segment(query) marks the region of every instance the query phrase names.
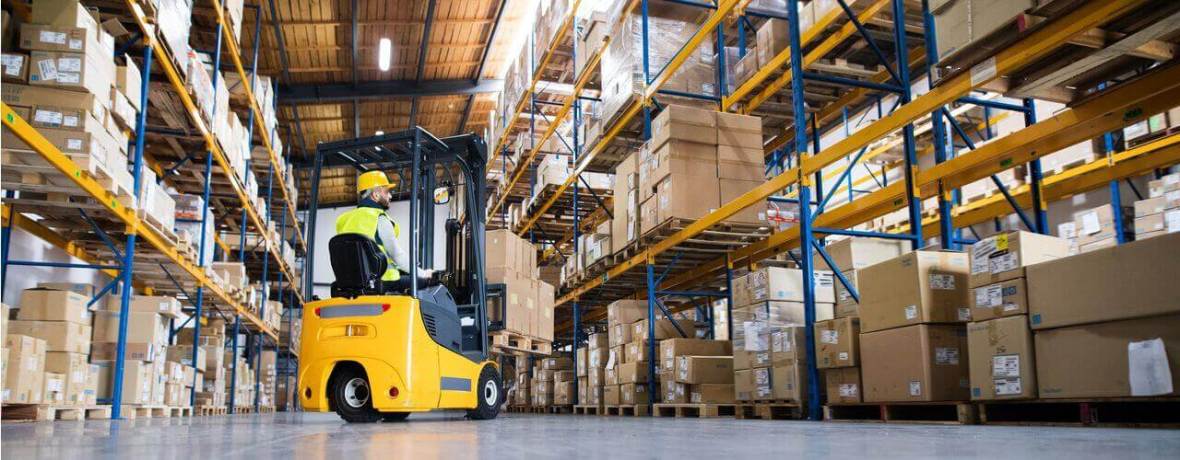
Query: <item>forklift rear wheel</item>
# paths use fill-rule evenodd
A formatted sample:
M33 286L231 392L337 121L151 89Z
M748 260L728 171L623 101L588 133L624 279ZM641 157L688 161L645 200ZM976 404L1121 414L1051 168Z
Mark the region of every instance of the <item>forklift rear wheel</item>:
M330 392L333 407L339 416L346 421L352 423L373 423L382 419L382 415L373 408L369 382L363 372L353 368L341 369L332 382Z
M383 413L382 418L384 422L398 422L406 420L410 413L408 412L397 412L393 413Z
M488 420L496 418L498 414L503 395L500 377L498 373L494 367L489 365L484 367L481 372L478 384L476 388L477 396L477 408L467 411L468 418L475 420Z

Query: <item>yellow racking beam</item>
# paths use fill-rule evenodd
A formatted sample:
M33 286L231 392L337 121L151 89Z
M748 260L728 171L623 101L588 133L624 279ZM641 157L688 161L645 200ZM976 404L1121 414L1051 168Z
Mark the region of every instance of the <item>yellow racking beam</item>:
M570 176L555 192L527 221L518 234L523 236L565 192L598 154L602 152L621 132L640 111L644 106L648 105L661 87L694 53L696 49L715 29L734 8L739 0L722 0L689 40L673 57L663 70L644 90L641 100L631 105L614 123L603 135L589 152L581 158ZM633 1L624 12L623 17L630 13L630 9L635 7L637 2Z
M168 50L163 47L154 33L155 27L149 23L142 7L137 0L126 0L133 17L141 29L146 45L151 46L156 57L154 61L164 72L191 119L204 139L208 150L213 156L224 173L252 223L266 243L266 250L275 258L276 264L289 281L295 279L292 272L279 252L280 250L270 240L267 229L235 174L216 138L201 117L200 112L185 88L185 83L177 71ZM300 304L304 304L303 294L296 289L292 289Z
M488 162L489 168L498 157L507 139L510 135L518 117L522 113L525 106L526 96L530 96L534 93L542 75L541 69L545 68L556 53L558 46L571 31L576 17L576 13L580 6L582 0L576 0L555 34L553 39L543 56L541 61L533 70L533 76L528 91L524 92L517 104L513 114L493 150Z
M253 113L255 124L268 154L271 167L275 173L284 203L284 207L291 219L291 225L294 226L297 241L306 251L306 244L299 230L299 222L295 208L294 200L287 196L287 189L284 175L278 173L282 164L280 159L274 151L264 120L252 87L242 64L238 42L227 20L220 0L211 0L219 22L230 57L241 80ZM255 13L261 15L261 7ZM256 43L256 47L261 45Z
M613 267L601 277L594 278L559 299L556 305L561 305L578 297L608 280L644 263L650 257L668 250L693 237L744 209L757 203L866 145L961 97L973 89L1045 56L1077 35L1122 15L1134 7L1144 4L1148 0L1091 0L1029 35L957 77L950 79L914 100L897 108L893 113L874 122L817 154L804 160L801 165L791 169L765 182L626 261ZM829 219L839 210L859 208L866 205L865 199L893 189L905 189L897 184L818 216L816 225L830 226L821 221ZM965 155L939 165L942 171L957 171L953 165L961 165L960 160L980 154L978 150L971 155ZM760 245L756 243L745 248L739 248L735 253L744 252ZM789 230L772 235L767 241L792 232ZM1005 137L1009 142L1024 137L1015 134ZM1069 128L1069 132L1081 132Z
M572 92L565 99L563 104L540 139L535 144L528 154L517 166L512 178L497 201L488 211L487 216L494 216L499 208L504 204L513 188L528 170L538 152L548 140L555 134L557 129L561 126L561 122L571 110L579 98L581 92L589 82L594 72L588 71L580 75L576 82ZM607 37L601 48L592 55L585 68L590 69L597 65L610 42L611 38Z
M276 339L278 335L263 323L258 317L233 300L222 287L212 282L201 268L183 258L172 243L151 226L143 223L138 216L136 210L123 206L113 194L106 190L67 156L60 151L34 128L12 110L7 104L2 103L2 124L35 151L44 157L46 161L75 183L80 189L91 196L126 225L128 233L135 234L188 273L201 285L234 309L240 315L259 330Z

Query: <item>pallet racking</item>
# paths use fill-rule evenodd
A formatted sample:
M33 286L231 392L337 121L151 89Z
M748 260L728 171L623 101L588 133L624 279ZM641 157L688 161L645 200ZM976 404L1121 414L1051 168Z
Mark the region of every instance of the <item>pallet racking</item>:
M778 133L765 144L768 180L708 215L647 244L615 256L602 273L591 274L561 294L557 305L570 305L570 315L554 329L573 334L566 339L576 353L585 323L606 317L602 307L583 313L583 306L598 307L622 297L648 298L649 318L693 307L688 303L669 309L657 298L663 293L692 298L726 292L735 272L786 252L804 270L809 362L815 363L811 334L815 316L814 281L815 253L833 265L822 246L827 235L907 240L917 249L937 235L943 248L956 249L974 241L963 237L962 229L1014 213L1029 230L1048 234L1047 202L1108 186L1112 202L1121 203L1119 182L1180 163L1179 137L1169 136L1118 152L1111 132L1169 109L1180 97L1180 68L1171 64L1148 66L1132 78L1120 78L1136 66L1113 60L1125 46L1143 43L1174 27L1174 11L1150 11L1150 0L1062 1L1021 17L1031 23L978 52L961 53L939 63L933 15L929 3L888 0L860 2L856 12L843 0L806 32L799 31L799 0L786 0L786 11L764 11L749 7L749 1L667 1L708 11L692 38L653 76L648 56L647 12L650 0L632 0L625 8L643 14L643 87L640 95L603 129L604 134L594 145L580 146L577 137L578 109L573 111L573 172L557 190L523 217L513 231L549 243L541 260L548 260L568 245L574 253L586 220L601 221L605 208L586 210L564 194L572 187L575 198L581 172L612 169L609 152L646 138L657 95L687 96L716 101L720 110L755 115L773 99L790 101L762 111L788 113L763 126ZM707 96L678 94L661 88L708 34L716 34L718 46L726 46L726 28L737 28L737 44L745 54L746 31L753 17L784 19L789 23L790 45L731 93L726 92L725 53L718 52L718 94ZM798 224L752 240L731 242L720 255L692 256L693 242L710 233L725 233L724 221L745 208L769 201L801 204ZM1058 68L1063 50L1082 36L1133 14L1141 21L1121 42L1098 48L1077 62ZM852 178L853 167L879 149L878 140L901 148L899 180L889 183L885 169L874 190L857 190ZM854 78L832 75L817 68L820 61L855 40L870 50L884 70ZM1026 128L978 147L957 117L963 107L983 109L985 126L998 116L1021 115ZM1045 178L1038 161L1043 155L1102 136L1104 156ZM961 186L1027 163L1029 183L1010 188L994 179L1001 193L968 202L957 192ZM537 115L537 81L554 52L570 37L558 32L501 136L494 154L507 157L505 138L519 130L516 121L527 102ZM1037 121L1032 96L1044 92L1061 93L1059 85L1081 75L1094 84L1074 91L1067 110ZM1028 77L1018 103L983 98L973 91L998 88L997 80L1014 76ZM493 193L490 223L528 169L537 147L532 144L526 160L517 165L510 185ZM854 228L896 210L905 210L908 224L889 232ZM582 95L593 75L574 76L574 88L541 140L547 140L569 111L564 108ZM937 164L924 170L917 167L918 135L926 131ZM889 25L893 49L882 49L864 26L874 20ZM557 238L549 231L532 232L557 215L572 215L572 225ZM810 367L808 417L819 418L817 370ZM850 128L849 114L877 105L878 115L869 124ZM824 104L805 91L808 84L836 89ZM922 201L937 200L937 213L924 215ZM843 129L843 135L822 147L821 137ZM930 89L917 95L910 86L924 80ZM972 151L955 156L956 139ZM810 120L795 120L790 114L812 113ZM841 275L838 280L856 297L856 291ZM880 107L887 97L895 102L887 112ZM530 115L529 133L535 133L536 115ZM846 202L834 201L838 192L847 192ZM1047 76L1028 70L1053 68ZM570 209L550 209L568 202Z
M178 182L169 183L182 192L200 193L204 204L197 260L188 260L169 236L104 188L88 172L56 148L6 104L3 108L3 126L29 146L29 152L49 165L4 166L44 174L59 174L73 184L49 188L5 181L3 270L13 264L101 270L114 279L92 300L92 304L109 292L119 291L121 316L126 319L133 286L146 291L181 295L192 305L185 308L193 324L195 342L200 335L200 318L206 307L233 324L232 351L238 355L238 332L246 332L256 372L265 342L291 360L298 360L297 350L283 349L277 331L263 323L273 258L276 292L287 307L284 319L290 327L304 299L294 284L296 267L289 266L280 251L290 232L297 250L307 251L295 207L297 198L290 196L282 174L276 174L289 159L280 159L273 148L277 130L259 135L267 153L265 207L280 209L279 241L273 241L265 223L234 171L211 128L205 124L177 66L174 55L160 36L151 16L144 11L152 6L136 0L129 0L113 15L136 30L111 58L132 59L126 53L136 46L142 47L142 97L131 147L133 159L134 196L138 196L148 167L155 171L161 181L169 181L169 174L183 167L200 179L195 189ZM215 235L216 247L205 247L206 235L217 232L209 218L213 188L236 199L242 210L238 225L241 243L237 259L247 263L246 228L252 226L260 238L261 282L266 287L259 312L253 313L208 275L204 263L207 252L220 250L222 259L230 258L229 248ZM159 88L179 102L188 121L204 145L203 170L194 164L195 151L180 159L167 171L144 152L147 135L159 133L148 126L149 102L159 106L148 94ZM220 69L223 56L229 56L240 79L252 83L245 88L249 105L247 151L253 151L254 129L265 130L259 103L252 91L256 71L262 11L258 5L246 6L255 10L253 58L248 78L237 43L220 1L212 0L217 21L215 47L206 54L212 55L213 69ZM88 263L82 264L8 260L12 227L18 226ZM114 401L121 401L127 325L121 320L112 394ZM24 192L64 194L65 200L27 200L17 194ZM122 232L126 239L121 251L107 232ZM165 75L165 84L152 87L153 68ZM260 379L255 379L254 411L259 411ZM214 159L224 176L224 182L214 182ZM188 323L171 325L170 342L174 342L177 331ZM216 93L220 73L215 71L210 91ZM114 404L112 417L122 417L122 405ZM79 239L78 231L93 233L91 239ZM231 386L236 377L236 359L230 373ZM183 138L184 132L163 134ZM279 195L273 194L277 175ZM195 404L195 387L189 398ZM231 392L229 406L236 406ZM116 264L102 263L108 260L119 260Z

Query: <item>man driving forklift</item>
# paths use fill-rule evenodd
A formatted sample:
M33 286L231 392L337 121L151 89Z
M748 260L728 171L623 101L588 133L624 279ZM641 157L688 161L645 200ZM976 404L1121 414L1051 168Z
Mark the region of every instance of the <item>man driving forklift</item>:
M336 234L358 234L368 237L376 242L388 261L387 269L381 278L383 288L387 293L408 290L410 275L402 276L402 267L409 267L409 256L396 240L400 235L400 228L386 212L392 200L391 183L384 171L367 171L359 176L357 182L358 203L356 208L338 216L335 224ZM419 287L431 282L436 275L434 270L418 268L416 272Z

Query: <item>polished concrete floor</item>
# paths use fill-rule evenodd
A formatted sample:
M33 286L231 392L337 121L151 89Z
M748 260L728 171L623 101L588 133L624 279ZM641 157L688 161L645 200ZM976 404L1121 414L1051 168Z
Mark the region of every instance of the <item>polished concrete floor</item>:
M137 458L295 458L346 460L365 458L615 458L866 458L954 458L973 457L1009 460L1020 458L1180 458L1180 431L1168 430L1026 427L897 425L710 419L635 418L505 414L495 421L476 422L464 420L460 414L424 414L398 424L346 425L333 414L279 414L118 421L5 423L0 430L0 455L5 459L58 458L62 459Z

